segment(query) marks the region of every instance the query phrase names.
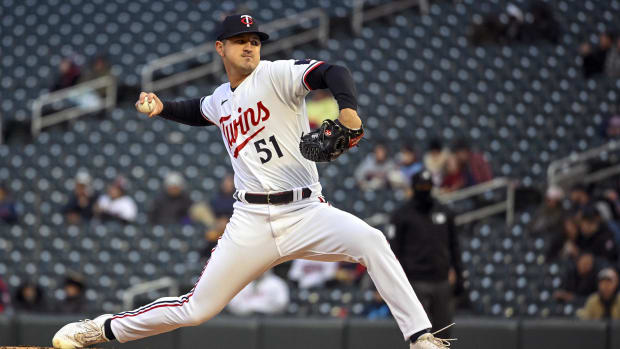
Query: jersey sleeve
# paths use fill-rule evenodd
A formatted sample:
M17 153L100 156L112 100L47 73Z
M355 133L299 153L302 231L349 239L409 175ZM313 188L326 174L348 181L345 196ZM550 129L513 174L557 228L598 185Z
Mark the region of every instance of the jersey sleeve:
M273 84L281 97L287 101L296 101L304 98L311 89L306 79L309 73L324 63L323 61L306 59L302 60L286 60L276 61L271 64L270 71L270 77Z
M217 118L217 112L213 106L213 95L209 95L209 96L202 97L200 100L200 111L203 118L208 121L214 124L214 125L218 125L216 118Z

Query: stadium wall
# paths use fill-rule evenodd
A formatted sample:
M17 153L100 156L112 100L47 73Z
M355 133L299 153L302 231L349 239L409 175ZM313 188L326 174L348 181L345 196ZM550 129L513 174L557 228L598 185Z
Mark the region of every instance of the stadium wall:
M102 348L167 349L171 348L264 349L399 349L408 348L393 320L374 321L363 319L336 320L332 319L248 318L235 318L220 316L200 326L186 328L138 341L121 344L116 342L98 346ZM486 318L457 318L451 335L459 340L453 345L459 349L540 349L545 348L580 349L605 349L620 348L620 321L581 321L569 319L533 319L513 320ZM26 315L13 316L0 316L0 345L48 346L55 331L69 321L75 321L77 317Z

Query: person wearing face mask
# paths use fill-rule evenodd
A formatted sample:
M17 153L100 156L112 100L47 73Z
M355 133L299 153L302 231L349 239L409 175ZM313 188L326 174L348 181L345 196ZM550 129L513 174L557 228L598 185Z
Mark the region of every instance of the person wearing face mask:
M454 227L453 216L449 210L438 203L432 196L433 182L431 172L425 169L414 175L411 180L412 198L392 214L388 236L392 236L391 245L417 295L434 325L436 330L452 323L454 312L454 296L462 292L460 255L457 236ZM449 331L443 331L442 336L449 336Z

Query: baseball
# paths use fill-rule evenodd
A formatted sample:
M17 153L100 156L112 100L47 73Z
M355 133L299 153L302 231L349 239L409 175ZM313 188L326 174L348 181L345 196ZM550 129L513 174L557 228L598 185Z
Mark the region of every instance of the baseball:
M143 103L138 105L138 111L142 113L149 114L154 110L156 103L154 99L150 102L149 103L148 98L145 97Z

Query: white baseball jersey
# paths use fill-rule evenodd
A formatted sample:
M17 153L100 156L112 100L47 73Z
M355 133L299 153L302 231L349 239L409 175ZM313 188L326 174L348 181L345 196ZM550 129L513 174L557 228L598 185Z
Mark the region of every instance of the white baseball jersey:
M249 192L276 192L311 186L319 181L315 163L304 158L299 151L299 144L301 135L310 131L305 108L305 97L310 90L305 80L307 74L324 62L313 60L283 60L274 62L262 60L254 71L232 92L229 83L222 84L211 95L201 99L202 116L219 127L235 173L235 188Z

